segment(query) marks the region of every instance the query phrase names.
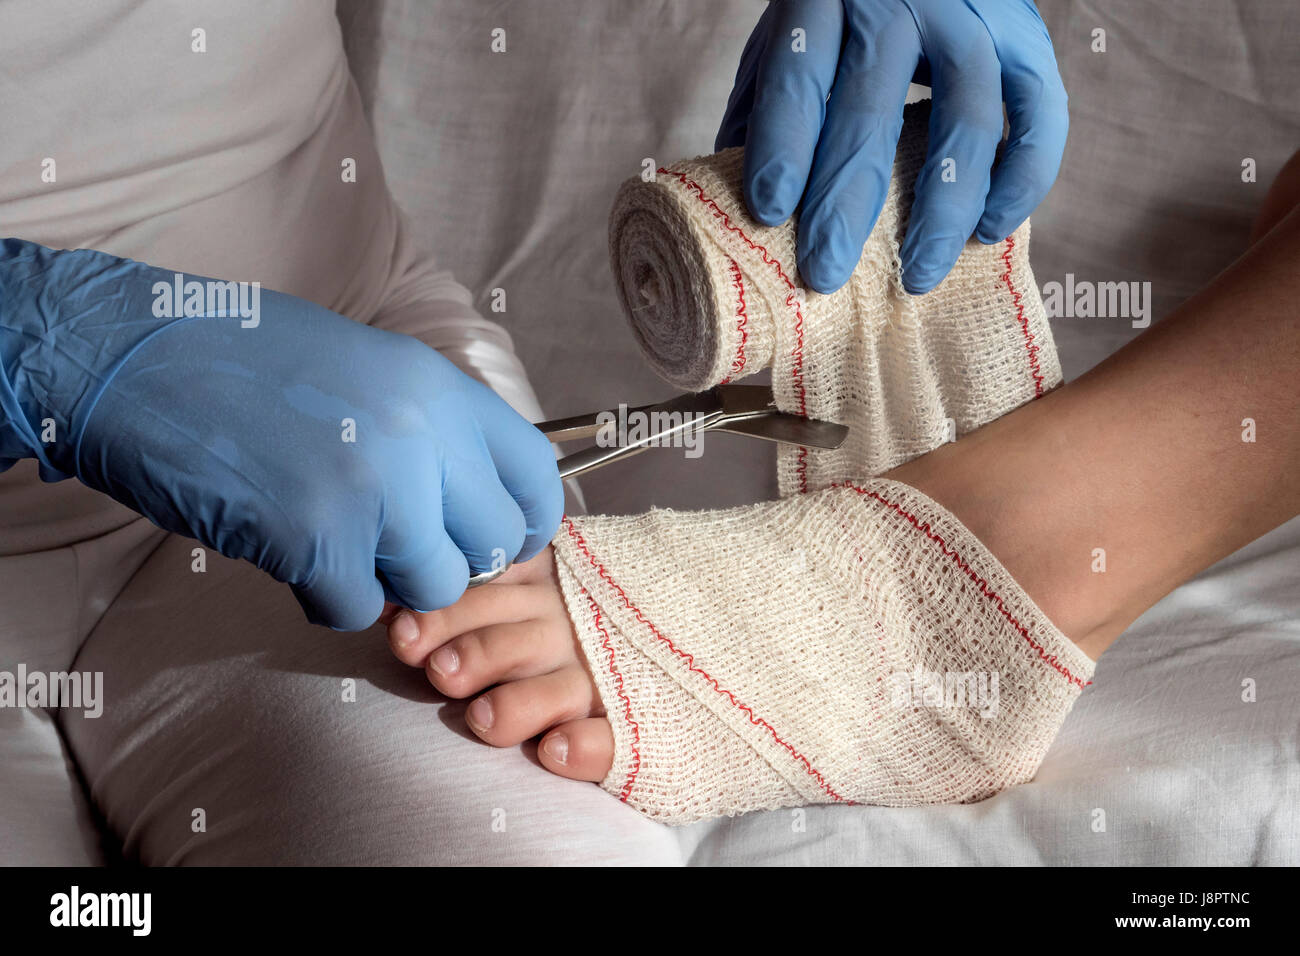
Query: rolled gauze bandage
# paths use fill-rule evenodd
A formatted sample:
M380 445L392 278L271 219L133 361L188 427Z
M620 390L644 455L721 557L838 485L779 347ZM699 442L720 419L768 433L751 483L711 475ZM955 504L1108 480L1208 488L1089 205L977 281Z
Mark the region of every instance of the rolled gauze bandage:
M1059 384L1061 372L1041 300L1028 265L1028 222L1002 242L988 246L971 239L947 279L925 296L910 296L902 287L898 254L917 177L925 161L929 102L907 107L887 199L849 284L829 296L804 287L796 269L795 222L766 228L749 217L742 195L743 150L734 149L660 168L652 181L630 179L617 194L610 222L611 261L622 304L647 361L668 383L697 391L772 367L773 390L781 410L850 425L850 440L833 452L782 447L778 468L782 493L804 492L844 480L878 474L995 418ZM924 174L942 188L942 156Z

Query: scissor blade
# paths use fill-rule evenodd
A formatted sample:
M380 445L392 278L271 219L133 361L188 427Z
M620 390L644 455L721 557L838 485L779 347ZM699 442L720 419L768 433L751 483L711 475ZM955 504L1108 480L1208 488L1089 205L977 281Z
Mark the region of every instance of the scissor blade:
M592 446L561 458L557 462L560 478L563 480L580 475L610 463L645 451L651 445L640 445L628 447L610 447Z
M621 428L611 437L626 444L601 444L597 429L598 444L567 456L558 462L561 477L566 478L575 476L602 466L616 460L636 454L650 447L673 446L680 436L709 428L721 415L721 401L711 391L697 395L688 394L645 408L648 417L645 421L630 423L629 433L623 433Z
M723 419L721 423L713 427L717 430L748 435L772 441L809 447L832 450L841 447L847 437L849 430L847 426L776 411L772 411L765 414L734 420Z
M738 416L761 413L776 407L772 388L768 386L727 384L717 386L714 390L721 400L724 416Z
M554 442L563 442L594 437L602 427L601 416L617 412L601 410L601 411L538 423L534 426ZM634 410L641 411L651 406L644 406Z
M723 409L723 400L715 388L699 393L686 393L662 402L622 409L622 413L629 416L635 414L652 416L678 414L684 417L688 415L700 425ZM619 421L620 409L609 409L596 412L538 423L534 426L554 442L562 442L595 437L602 429L612 424L616 427ZM649 419L649 423L657 427L670 419L659 417Z

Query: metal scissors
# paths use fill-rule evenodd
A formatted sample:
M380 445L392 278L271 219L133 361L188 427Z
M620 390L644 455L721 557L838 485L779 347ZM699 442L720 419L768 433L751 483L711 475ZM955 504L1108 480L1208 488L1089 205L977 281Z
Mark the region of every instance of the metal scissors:
M618 427L630 420L642 423L635 430L635 437L623 444L602 442L561 458L557 463L562 480L573 477L653 448L668 445L690 433L717 430L778 442L830 450L840 447L847 437L849 427L779 411L770 386L724 384L699 393L687 393L659 403L628 408L623 407L539 423L536 427L556 443L597 437L612 426L616 435L625 436L626 430ZM484 585L505 573L511 565L507 562L504 566L470 576L468 588Z

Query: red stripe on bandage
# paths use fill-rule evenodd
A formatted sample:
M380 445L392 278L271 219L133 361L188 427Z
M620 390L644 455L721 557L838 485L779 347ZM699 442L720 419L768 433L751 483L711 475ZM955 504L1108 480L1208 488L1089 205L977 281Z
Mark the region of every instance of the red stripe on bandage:
M1082 688L1091 684L1074 675L1052 655L1033 639L1028 630L1006 607L1001 596L994 592L988 582L971 569L968 563L937 534L931 528L929 522L923 522L900 506L877 493L847 482L830 485L835 488L844 488L874 499L891 509L904 518L915 528L940 546L942 552L953 559L957 565L979 588L982 593L1012 625L1038 654L1040 658L1051 666L1072 683Z
M1011 295L1013 304L1016 310L1016 319L1024 335L1026 350L1028 354L1031 374L1035 383L1035 399L1044 395L1044 378L1041 372L1038 356L1040 349L1035 342L1035 337L1029 327L1028 319L1024 311L1021 293L1016 289L1011 277L1012 271L1011 253L1015 247L1015 242L1012 236L1008 236L1005 241L1005 249L1000 257L1007 266L1001 278Z
M792 757L804 766L807 773L817 781L820 788L837 802L852 803L839 795L825 779L795 747L782 738L768 722L755 714L752 709L696 664L692 655L680 649L652 623L630 599L624 590L612 577L606 568L596 559L570 518L566 516L563 520L566 530L578 549L586 556L592 567L619 597L624 605L654 637L685 662L690 671L699 675L718 693L746 715L752 724L764 728L775 742L788 751Z
M624 707L624 718L632 733L632 740L630 748L632 753L632 766L618 798L625 803L630 795L641 764L639 724L633 718L630 698L625 691L623 678L616 665L615 654L610 637L603 623L603 619L598 605L588 592L580 586L580 591L588 600L593 614L594 626L601 635L603 647L608 655L608 668L616 683L618 697L622 700Z
M744 370L746 360L745 349L748 337L747 330L748 319L745 298L745 293L742 273L734 259L728 258L729 267L732 277L733 286L736 290L738 298L737 315L737 330L739 337L737 352L729 373L727 377L721 380L720 384L727 384L737 375Z
M757 253L765 264L770 265L791 293L786 300L786 306L792 309L795 319L794 328L796 343L791 352L793 358L792 377L799 404L799 414L807 418L807 399L803 376L804 348L804 319L799 302L798 288L777 259L764 247L748 236L714 200L705 194L702 187L683 173L660 166L657 173L674 177L710 209L716 219L729 231L738 236L746 245ZM807 492L807 449L800 446L796 465L801 492Z

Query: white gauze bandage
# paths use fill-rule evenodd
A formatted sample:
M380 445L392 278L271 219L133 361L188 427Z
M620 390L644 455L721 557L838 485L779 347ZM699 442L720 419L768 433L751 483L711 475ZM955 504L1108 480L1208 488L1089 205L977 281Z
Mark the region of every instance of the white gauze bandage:
M842 479L879 473L1000 416L1061 383L1061 372L1043 305L1028 264L1029 223L993 246L970 240L955 267L937 288L924 296L911 296L902 288L899 254L916 176L925 158L929 101L908 106L887 198L850 282L830 296L805 288L797 274L794 223L766 228L748 217L741 192L743 151L737 148L661 168L652 182L630 179L618 192L611 214L609 241L616 284L633 331L648 363L667 381L684 389L700 390L772 367L773 389L780 409L851 426L849 442L836 452L786 448L778 463L782 494L812 490Z
M849 285L830 296L804 289L795 270L795 226L762 227L748 217L741 194L742 151L734 150L661 168L653 182L631 181L618 193L611 220L611 253L620 295L648 361L668 382L698 390L770 367L781 409L850 425L850 440L837 452L785 449L778 460L782 500L719 512L687 513L659 510L641 516L567 518L554 542L561 588L613 729L616 759L601 786L646 814L669 823L821 801L904 805L978 800L1031 778L1079 691L1091 678L1092 664L1042 613L985 547L944 508L908 486L871 477L1008 412L1061 382L1060 367L1027 259L1028 224L996 246L970 242L944 283L926 296L910 297L901 286L898 253L915 176L924 158L928 107L909 107L886 203Z

